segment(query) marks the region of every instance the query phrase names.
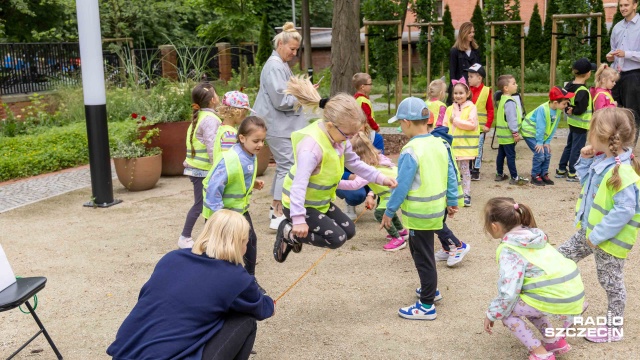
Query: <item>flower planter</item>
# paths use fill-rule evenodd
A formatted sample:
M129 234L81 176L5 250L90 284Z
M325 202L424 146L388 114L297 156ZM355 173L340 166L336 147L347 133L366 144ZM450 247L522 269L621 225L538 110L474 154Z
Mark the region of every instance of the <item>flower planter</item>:
M162 159L162 154L145 157L128 159L124 158L113 158L116 173L119 181L124 187L131 191L139 191L151 189L156 185L161 175L162 167Z
M256 175L258 176L262 176L266 170L271 160L272 156L272 154L269 147L268 146L264 146L260 151L257 156L257 170Z
M182 175L184 168L183 163L186 156L186 140L188 128L191 122L189 121L181 121L183 122L160 123L146 127L141 128L142 132L146 129L156 128L160 129L160 134L152 143L147 145L148 148L153 147L158 147L162 149L162 176L173 176Z

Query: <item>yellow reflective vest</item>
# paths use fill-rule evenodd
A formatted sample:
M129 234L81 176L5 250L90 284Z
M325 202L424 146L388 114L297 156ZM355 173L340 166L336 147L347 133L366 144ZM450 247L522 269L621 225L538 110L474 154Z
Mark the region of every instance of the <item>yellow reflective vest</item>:
M214 112L201 110L198 114L198 117L194 128L193 123L191 123L187 131L186 148L187 149L185 161L190 167L205 170L211 169L213 160L209 158L206 145L196 138L196 133L203 119L208 116L213 117L220 125L221 121L219 118ZM195 150L195 156L193 156L193 150ZM188 137L190 133L191 137Z
M335 192L344 171L344 156L339 156L333 146L327 134L318 126L322 120L318 120L313 123L300 130L293 132L291 135L294 159L294 164L285 178L282 193L282 203L286 208L290 208L290 193L291 187L295 178L297 166L297 146L306 136L310 136L318 143L322 150L323 154L319 172L311 176L308 180L304 206L316 209L321 212L326 213L328 210L331 202L335 200Z
M480 133L479 126L476 126L475 130L464 130L453 126L453 120L452 116L453 112L453 106L459 106L455 104L447 108L447 111L445 117L448 121L449 134L453 136L452 146L452 150L454 157L471 158L477 157L479 153L478 146L479 148L479 137ZM464 121L469 119L472 106L467 106L461 110L460 120Z
M607 171L601 183L597 185L598 189L588 216L586 234L588 238L594 227L601 222L604 217L613 209L614 203L613 198L617 192L629 186L635 185L640 187L640 176L638 176L632 166L627 164L621 164L619 168L618 173L622 181L621 187L617 190L610 188L607 184L613 173L613 167ZM636 241L639 227L640 229L640 214L636 213L632 218L614 238L601 242L598 246L607 253L618 258L626 258ZM578 199L575 209L576 213L579 211L584 193L585 186L583 187ZM579 221L577 227L581 228L581 222Z
M487 109L486 111L487 103L490 93L490 88L484 85L475 103L478 113L479 128L485 127L488 119Z
M588 95L588 103L586 111L582 114L578 115L571 115L567 114L568 118L567 123L572 126L584 129L589 129L589 125L592 117L593 109L593 101L590 92L588 88L584 86L580 86L575 92L576 95L581 91L585 91ZM570 99L570 106L575 106L575 98L577 97L575 96Z
M236 128L232 126L222 124L218 129L215 139L213 148L214 160L215 163L221 157L223 153L227 151L230 148L224 149L222 147L222 140L226 132L230 132L236 134L237 134Z
M416 230L438 230L442 228L447 205L446 196L447 189L449 156L445 146L440 139L433 136L414 137L404 146L403 151L410 148L417 159L418 165L419 187L415 180L405 199L401 205L402 221L405 228Z
M575 262L565 257L548 243L542 248L524 248L505 243L501 243L496 252L496 261L499 262L499 257L502 250L507 247L521 255L530 263L542 269L546 274L533 278L525 277L520 293L520 297L524 302L532 307L548 314L571 315L577 315L582 313L585 293L583 284L579 270Z
M392 192L390 188L386 186L373 183L368 183L370 188L380 199L378 204L377 209L386 209L387 204ZM377 166L376 169L380 171L384 175L388 178L397 179L397 167Z
M501 97L497 110L496 117L496 136L500 145L506 145L515 143L515 141L512 133L508 126L505 115L505 105L507 101L512 101L516 104L517 112L516 110L518 127L519 128L522 122L522 115L518 103L514 100L512 96L503 94Z

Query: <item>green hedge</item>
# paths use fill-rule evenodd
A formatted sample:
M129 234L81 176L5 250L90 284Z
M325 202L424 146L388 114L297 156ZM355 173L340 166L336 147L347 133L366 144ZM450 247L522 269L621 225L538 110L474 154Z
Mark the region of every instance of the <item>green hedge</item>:
M0 137L0 181L4 181L47 173L86 164L89 160L86 127L84 123L76 123L65 126L46 129L36 134L12 137ZM126 127L126 123L109 123L110 141L114 141L121 136Z

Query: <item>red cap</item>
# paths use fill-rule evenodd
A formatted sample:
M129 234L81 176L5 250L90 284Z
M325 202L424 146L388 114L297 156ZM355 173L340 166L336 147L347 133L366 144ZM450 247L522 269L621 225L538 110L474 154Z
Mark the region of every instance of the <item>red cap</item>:
M549 96L550 101L558 101L564 99L568 99L573 98L575 94L564 89L558 86L554 86L554 87L550 89Z

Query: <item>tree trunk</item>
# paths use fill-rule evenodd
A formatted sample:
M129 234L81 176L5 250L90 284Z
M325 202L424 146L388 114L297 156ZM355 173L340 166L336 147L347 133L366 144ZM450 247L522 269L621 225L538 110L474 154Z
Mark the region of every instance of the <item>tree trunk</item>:
M361 71L360 54L361 50L359 25L360 23L360 0L336 0L334 3L332 25L331 58L332 74L331 95L335 94L339 92L345 92L353 94L355 90L352 85L352 76L356 73Z
M304 58L303 56L304 63L310 76L313 76L312 56L312 52L311 39L310 32L311 32L309 8L309 0L302 0L302 28L303 36Z

